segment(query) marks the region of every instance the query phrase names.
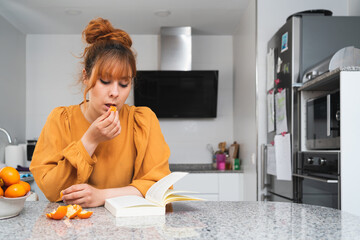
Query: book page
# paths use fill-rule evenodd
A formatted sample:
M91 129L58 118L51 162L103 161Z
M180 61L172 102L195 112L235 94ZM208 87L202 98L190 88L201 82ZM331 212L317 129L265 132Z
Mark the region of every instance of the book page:
M167 198L166 199L164 202L164 206L169 203L177 201L204 201L204 199L198 198L193 196L181 195L173 194L171 195Z
M164 205L163 201L163 197L168 189L176 182L183 177L189 173L186 172L172 172L172 173L163 178L154 184L150 188L147 192L145 198L158 204L163 206Z
M142 197L133 195L128 195L130 196L121 196L108 199L105 200L117 208L123 208L140 206L144 206L149 205L158 206L158 205L154 203L149 201Z

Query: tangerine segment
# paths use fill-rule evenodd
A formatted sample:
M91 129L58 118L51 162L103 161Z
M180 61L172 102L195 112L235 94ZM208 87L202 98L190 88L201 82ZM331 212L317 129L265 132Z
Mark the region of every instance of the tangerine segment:
M8 166L1 169L0 174L0 179L1 177L3 181L5 185L5 186L9 186L14 184L19 183L20 179L20 175L18 171L15 168L11 167Z
M93 213L92 211L88 211L82 210L77 216L81 219L85 219L90 217Z
M67 207L67 211L66 216L70 219L74 218L75 217L82 211L82 207L79 205L75 204L73 205L68 205Z
M22 184L17 183L19 184L14 184L8 187L5 192L5 197L10 198L15 198L24 196L26 193L26 191Z
M114 106L110 106L110 111L116 112L117 110L118 109Z
M47 217L53 219L57 220L61 220L66 214L67 212L67 208L68 210L67 206L59 206L57 209L50 213L46 214Z

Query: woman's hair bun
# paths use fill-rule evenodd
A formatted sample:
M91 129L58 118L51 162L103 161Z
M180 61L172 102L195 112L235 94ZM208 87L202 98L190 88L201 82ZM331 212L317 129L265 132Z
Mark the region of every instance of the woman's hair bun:
M92 20L91 20L83 32L83 37L88 44L93 44L98 41L108 40L117 41L119 42L126 47L129 48L132 46L132 41L129 35L124 31L120 29L115 29L109 21L105 19L101 18L97 18Z

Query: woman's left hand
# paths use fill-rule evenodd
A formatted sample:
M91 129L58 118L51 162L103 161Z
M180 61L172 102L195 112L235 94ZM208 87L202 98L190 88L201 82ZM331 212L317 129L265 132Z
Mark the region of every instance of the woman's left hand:
M95 188L87 184L75 184L77 185L73 185L66 189L62 191L63 196L62 199L66 204L77 204L83 207L95 207L99 206L104 205L105 201L103 197L102 190L100 189Z

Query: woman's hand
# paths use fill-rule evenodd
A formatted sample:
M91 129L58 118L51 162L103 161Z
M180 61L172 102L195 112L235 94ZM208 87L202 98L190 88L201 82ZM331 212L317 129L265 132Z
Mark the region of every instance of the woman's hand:
M77 185L73 185L66 189L62 191L63 196L62 199L66 204L77 204L82 206L83 207L95 207L99 206L104 205L105 201L104 196L102 193L103 190L95 188L87 184L75 184Z
M88 129L83 136L81 140L85 148L91 157L99 143L112 139L119 135L121 131L121 127L118 112L114 112L109 110L108 111L95 120Z
M105 204L105 199L119 196L134 195L138 196L143 197L140 191L136 188L132 186L127 186L118 188L98 189L87 184L77 184L72 186L62 191L63 196L62 199L66 204L77 204L83 207L94 207L101 206Z

